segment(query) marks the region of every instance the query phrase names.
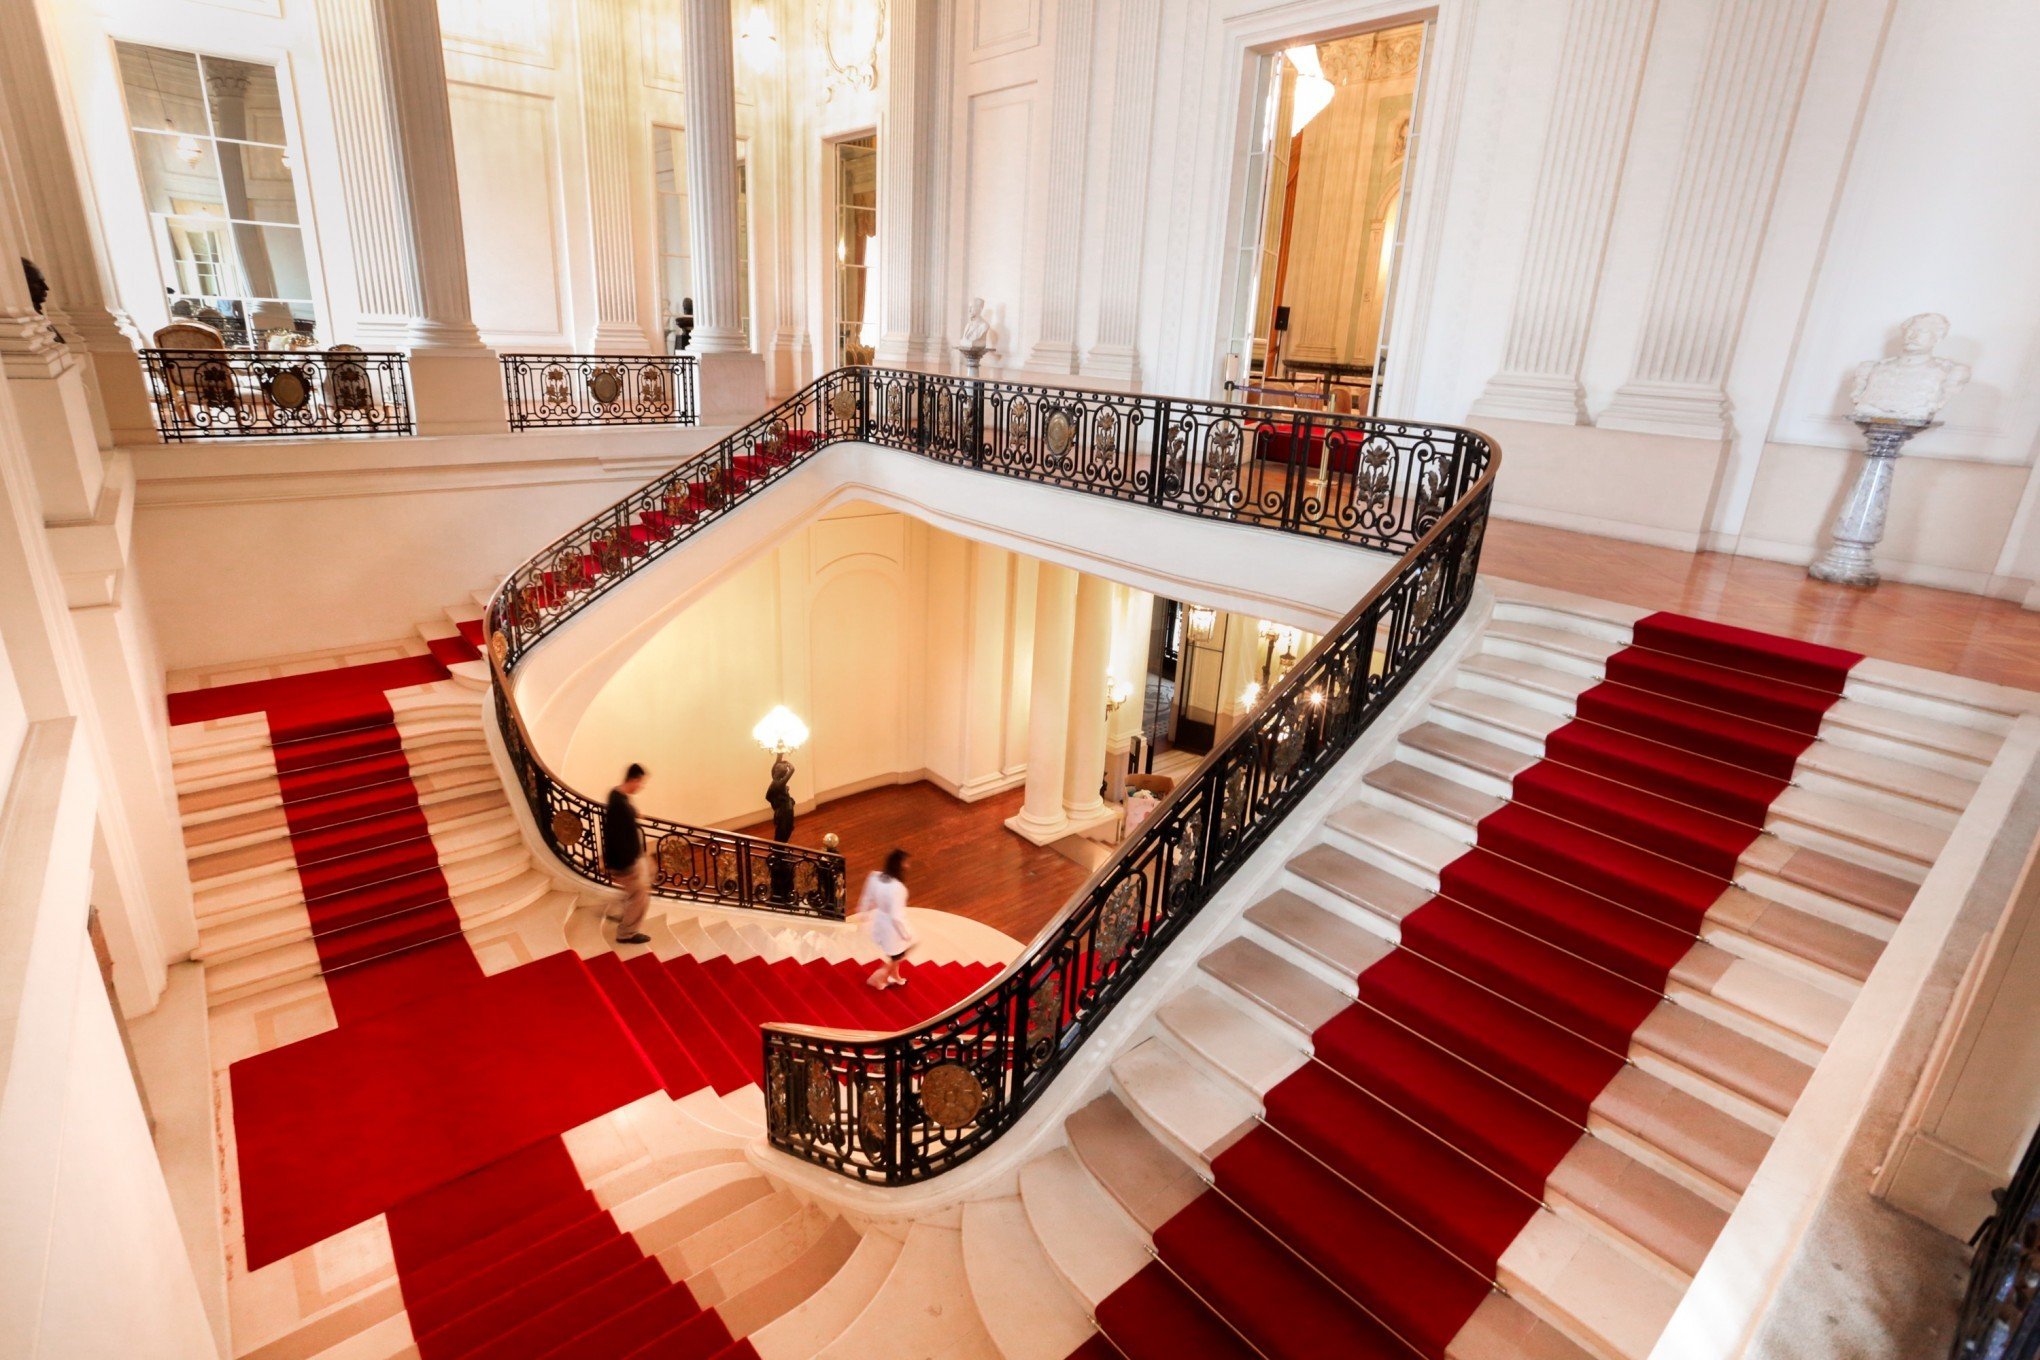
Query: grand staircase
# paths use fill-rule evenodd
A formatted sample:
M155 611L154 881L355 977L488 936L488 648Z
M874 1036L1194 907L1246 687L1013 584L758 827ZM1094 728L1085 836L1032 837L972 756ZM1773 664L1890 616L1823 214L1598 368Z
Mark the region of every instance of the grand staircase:
M1088 1354L1594 1357L1635 1360L1648 1354L1744 1190L1987 765L2008 720L1929 693L1850 679L1851 656L1693 621L1562 600L1499 605L1477 648L1298 850L1112 1065L1106 1089L1066 1121L1066 1142L1022 1172L1020 1205L1060 1277L1101 1329Z

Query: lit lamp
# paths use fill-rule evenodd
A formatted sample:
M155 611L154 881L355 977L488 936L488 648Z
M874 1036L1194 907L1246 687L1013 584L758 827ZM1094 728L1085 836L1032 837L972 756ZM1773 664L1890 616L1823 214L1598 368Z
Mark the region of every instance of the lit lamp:
M1251 710L1259 701L1262 691L1262 685L1258 682L1252 682L1244 689L1240 697L1240 705L1243 710Z
M1119 679L1108 671L1107 683L1106 708L1108 715L1115 713L1128 699L1133 689L1129 682Z
M1285 50L1283 54L1297 72L1292 104L1291 135L1300 134L1309 123L1332 102L1337 89L1324 75L1315 45L1302 45Z
M753 71L766 72L776 61L779 54L779 44L771 17L762 4L752 4L734 44Z
M808 727L784 705L775 706L753 729L752 735L762 748L775 756L766 798L773 815L773 839L783 842L789 839L794 825L795 801L788 785L795 768L787 758L790 752L799 748L810 736Z
M1186 621L1186 628L1189 639L1194 642L1209 642L1215 629L1216 614L1215 608L1207 605L1192 605L1187 608Z

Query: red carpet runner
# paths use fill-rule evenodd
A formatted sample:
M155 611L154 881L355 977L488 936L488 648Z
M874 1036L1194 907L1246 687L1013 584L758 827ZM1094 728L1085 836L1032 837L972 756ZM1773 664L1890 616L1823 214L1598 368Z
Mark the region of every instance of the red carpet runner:
M1546 1178L1583 1133L1589 1106L1621 1066L1634 1029L1659 1002L1670 970L1687 949L1860 656L1665 613L1644 618L1567 724L1548 737L1544 759L1515 778L1512 802L1480 822L1475 845L1442 872L1440 893L1403 921L1400 947L1358 976L1359 1000L1314 1034L1314 1061L1265 1093L1263 1122L1213 1160L1214 1185L1155 1233L1158 1258L1100 1305L1098 1356L1115 1347L1133 1360L1242 1355L1287 1356L1437 1357L1492 1289L1500 1256L1537 1209Z
M864 1029L904 1028L959 999L998 971L985 965L910 965L910 986L876 993L862 982L869 965L600 956L587 962L565 952L486 978L461 932L383 686L417 684L473 643L465 636L433 645L434 656L196 692L180 720L266 711L293 850L338 1029L236 1063L231 1071L248 1268L257 1269L381 1212L386 1214L409 1318L423 1358L649 1355L744 1360L752 1354L596 1205L557 1135L661 1087L677 1098L707 1086L725 1093L759 1081L759 1023L772 1018Z

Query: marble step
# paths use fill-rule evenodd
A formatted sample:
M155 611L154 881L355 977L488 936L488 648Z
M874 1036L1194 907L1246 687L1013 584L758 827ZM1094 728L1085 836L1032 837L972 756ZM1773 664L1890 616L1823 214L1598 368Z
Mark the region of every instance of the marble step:
M195 829L255 813L282 808L282 794L273 766L266 765L245 780L193 790L179 794L180 823L186 828L187 841ZM489 753L478 733L429 744L405 753L407 772L379 782L395 782L407 776L414 781L447 772L484 768L495 778Z
M1247 918L1303 950L1318 953L1328 965L1346 970L1361 958L1364 941L1353 938L1353 931L1369 933L1400 943L1402 919L1432 899L1432 894L1405 878L1323 841L1305 848L1285 863L1288 887L1248 909ZM1762 961L1740 957L1698 939L1672 969L1662 994L1714 1021L1764 1041L1804 1062L1815 1062L1846 1015L1848 998ZM1487 917L1509 928L1507 919ZM1526 933L1526 945L1539 937Z
M185 848L194 861L226 851L290 839L290 815L274 792L273 780L268 789L256 795L261 801L251 801L217 815L204 815L184 822ZM400 800L408 791L421 808L480 792L501 792L501 784L486 752L476 748L465 752L461 758L435 763L410 775L347 791L349 795L387 792ZM370 810L336 820L322 820L321 829L345 827L348 823L382 815L389 809L371 806Z
M1027 1163L1020 1171L1020 1201L1029 1225L1056 1275L1091 1311L1149 1262L1148 1246L1136 1225L1086 1170L1069 1147L1060 1147Z
M527 864L529 858L515 819L506 806L500 810L447 827L436 825L431 814L426 815L439 865L458 892L454 878L469 861L489 861L476 867L478 875L501 870L505 862L501 857L513 851ZM286 861L263 873L238 876L226 882L208 883L195 889L194 904L201 928L223 920L286 905L302 905L305 895L294 862Z
M1058 1276L1034 1231L1018 1196L975 1201L964 1205L961 1231L966 1276L974 1306L1003 1360L1064 1360L1095 1331L1087 1309Z
M921 1220L908 1228L898 1259L866 1307L841 1333L816 1352L817 1360L897 1360L904 1356L940 1356L947 1360L1000 1360L999 1351L972 1302L960 1229Z
M865 1233L838 1269L805 1299L748 1335L752 1347L762 1360L807 1360L838 1336L866 1310L890 1274L904 1247L899 1238L877 1231Z

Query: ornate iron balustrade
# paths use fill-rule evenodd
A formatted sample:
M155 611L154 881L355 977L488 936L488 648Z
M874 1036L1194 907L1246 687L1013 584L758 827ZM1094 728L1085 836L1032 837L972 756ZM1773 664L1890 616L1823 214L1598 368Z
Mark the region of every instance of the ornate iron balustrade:
M148 376L160 434L168 442L225 438L410 434L415 428L409 398L407 357L399 353L374 353L348 349L280 351L145 349L140 352Z
M977 994L915 1030L881 1037L774 1023L763 1028L769 1140L781 1150L852 1178L889 1185L929 1178L970 1158L1015 1123L1151 963L1392 700L1467 608L1476 574L1499 452L1476 432L1449 427L863 368L837 370L549 546L510 577L492 600L487 620L505 736L537 764L516 718L509 677L525 654L580 610L829 443L855 439L907 450L938 461L1153 507L1399 552L1401 560L1112 856L1015 963ZM543 826L552 811L548 788L526 787ZM578 840L563 855L594 855Z
M698 362L694 356L658 355L614 356L502 354L511 429L622 425L694 425L698 415L696 373Z
M1974 1235L1970 1278L1950 1353L1951 1360L2031 1360L2040 1354L2040 1278L2040 1136L2029 1145L2008 1187L1994 1193L1996 1210Z

